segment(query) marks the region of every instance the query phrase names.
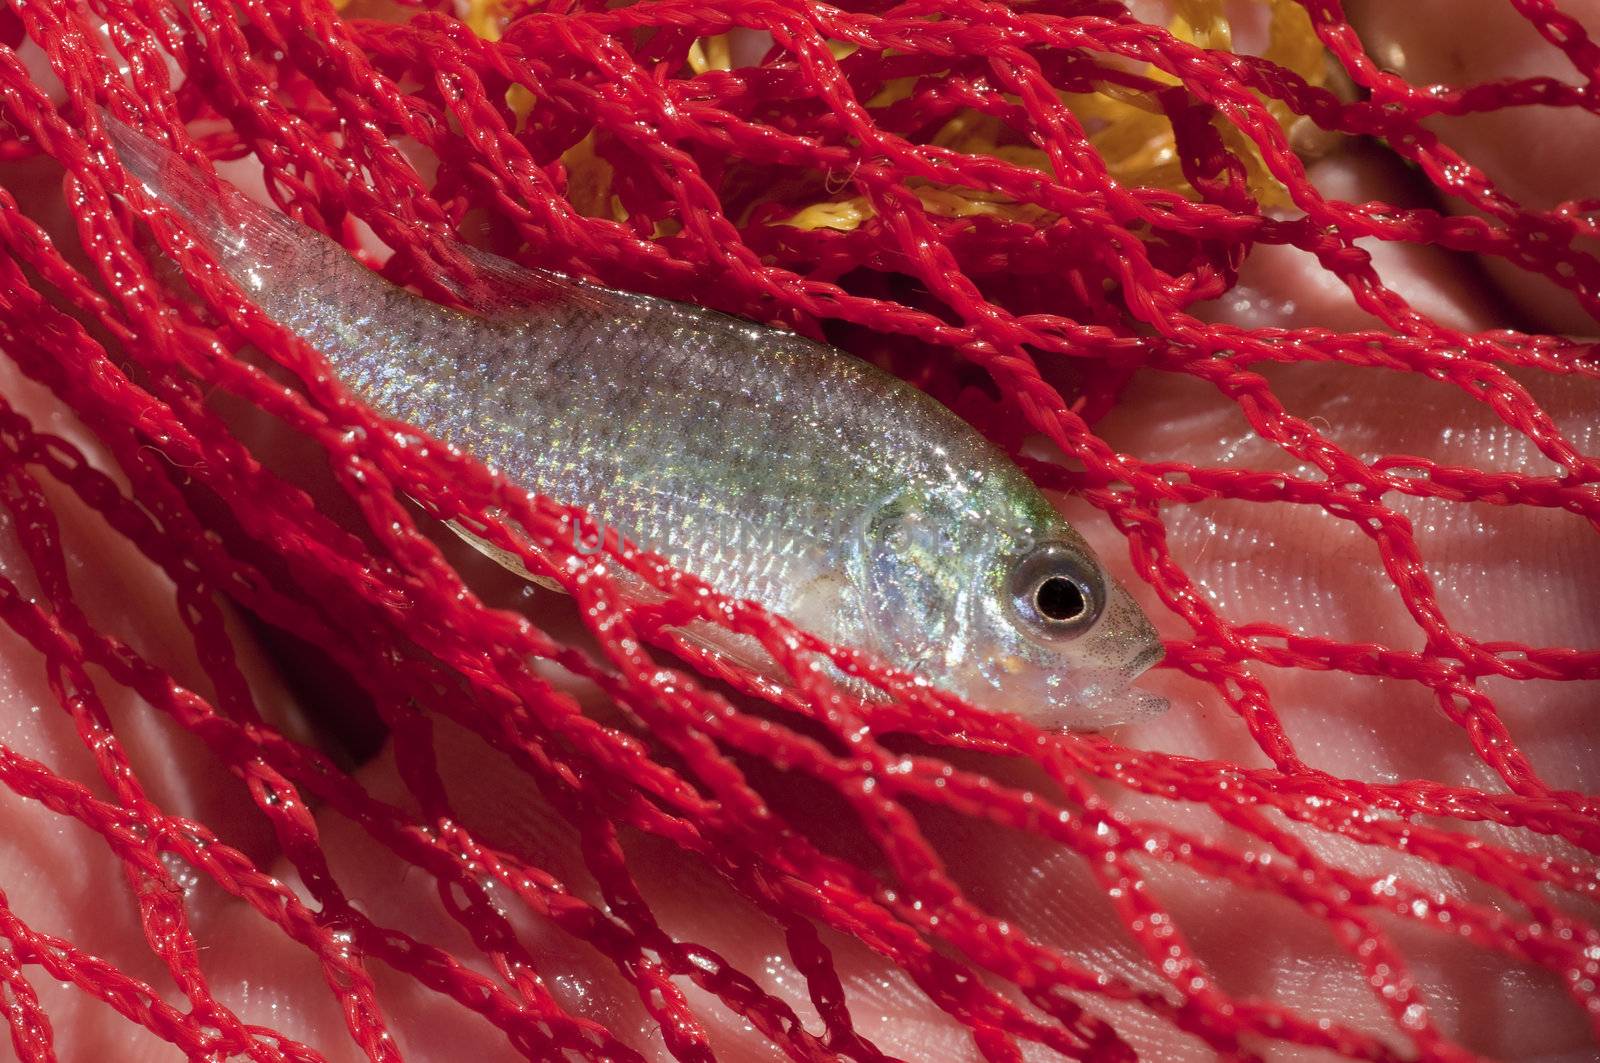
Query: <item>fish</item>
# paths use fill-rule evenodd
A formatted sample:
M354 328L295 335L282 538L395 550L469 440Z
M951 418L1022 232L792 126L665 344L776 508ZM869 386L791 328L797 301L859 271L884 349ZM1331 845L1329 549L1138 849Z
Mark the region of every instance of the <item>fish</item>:
M263 312L317 350L349 391L378 413L468 452L518 486L574 507L732 597L750 599L829 642L857 648L984 709L1013 713L1045 728L1095 729L1159 714L1166 700L1131 684L1164 655L1148 616L1019 466L957 415L917 388L853 356L792 333L686 304L606 288L461 247L484 272L488 294L465 310L445 306L386 281L330 238L256 201L124 123L105 115L116 156L154 202L171 211ZM758 643L714 628L686 634L747 667L760 668ZM532 576L517 560L458 525L453 529L519 575Z

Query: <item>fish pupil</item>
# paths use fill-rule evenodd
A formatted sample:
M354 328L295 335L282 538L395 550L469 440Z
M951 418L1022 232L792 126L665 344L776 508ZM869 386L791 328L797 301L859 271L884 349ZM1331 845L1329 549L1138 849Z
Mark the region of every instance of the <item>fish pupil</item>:
M1051 576L1042 581L1035 590L1034 600L1035 606L1043 617L1056 622L1065 622L1077 619L1085 613L1088 604L1084 592L1074 580L1060 576Z

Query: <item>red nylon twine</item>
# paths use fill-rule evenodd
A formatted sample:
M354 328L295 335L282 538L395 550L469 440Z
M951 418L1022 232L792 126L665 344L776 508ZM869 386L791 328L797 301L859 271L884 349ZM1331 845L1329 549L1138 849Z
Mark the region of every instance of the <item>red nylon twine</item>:
M1303 5L1356 90L1342 95L1265 60L1208 49L1100 3L861 3L673 0L518 7L493 41L424 4L372 22L298 0L25 2L0 16L1 157L58 165L80 252L36 222L37 204L0 190L0 350L88 425L105 457L97 460L0 400L0 483L29 571L0 573L0 619L38 654L99 775L76 779L0 745L0 783L108 845L169 990L0 906L0 997L19 1058L54 1059L55 1032L36 987L64 981L195 1059L311 1060L322 1054L219 1002L177 868L242 902L316 960L354 1046L374 1061L402 1058L373 971L388 968L501 1031L508 1058L713 1059L712 1009L735 1013L789 1059L881 1059L835 969L843 939L907 973L924 1000L970 1030L974 1058L1133 1059L1135 1045L1117 1017L1140 1009L1220 1055L1258 1056L1297 1044L1355 1059L1472 1058L1437 1022L1411 971L1416 943L1438 934L1554 978L1600 1036L1600 935L1586 915L1600 885L1596 799L1551 787L1505 727L1483 679L1571 682L1600 679L1600 650L1482 640L1452 627L1397 498L1559 510L1600 521L1600 460L1576 450L1524 384L1528 374L1597 376L1587 344L1508 330L1466 335L1415 310L1381 281L1354 240L1367 236L1505 258L1599 306L1600 262L1573 242L1596 231L1592 213L1527 210L1418 124L1425 118L1538 103L1596 111L1596 48L1544 3L1517 7L1563 40L1582 87L1525 79L1435 93L1378 70L1333 2ZM924 689L891 706L837 700L803 666L816 641L641 554L578 555L566 508L517 494L478 465L354 404L310 350L256 311L174 224L137 219L138 196L107 147L101 108L212 159L260 158L280 207L358 248L362 222L391 250L383 274L444 301L467 266L450 248L455 233L522 260L836 339L912 377L1007 447L1043 438L1071 460L1027 463L1044 486L1081 493L1124 534L1133 571L1167 610L1168 667L1210 687L1243 720L1261 755L1245 765L1125 748L1102 736L1045 734ZM1175 557L1165 522L1177 508L1218 500L1309 505L1360 528L1421 634L1404 644L1338 642L1220 613ZM1426 375L1481 403L1561 469L1558 475L1478 470L1407 456L1365 461L1279 403L1261 368L1276 363L1334 363ZM1393 1024L1384 1035L1221 985L1149 878L1162 865L1272 898L1327 926ZM1427 688L1500 783L1342 779L1306 765L1259 677L1263 667L1382 677ZM930 809L1077 854L1148 965L1148 980L1125 978L1005 920L957 882L924 825ZM380 715L406 799L378 793L304 735L276 727L243 672L226 601L319 648ZM72 496L168 576L208 689L187 686L79 609L55 513ZM1144 459L1114 450L1094 430L1139 367L1198 379L1235 403L1253 431L1320 476ZM211 768L244 782L284 861L278 873L154 799L106 705L112 687L133 692L196 739ZM517 766L580 837L590 889L460 823L433 750L443 720L474 734ZM637 882L637 838L654 838L722 879L779 930L804 983L783 993L665 923ZM1384 329L1244 328L1194 316L1231 287L1249 250L1277 244L1308 250ZM1317 192L1269 103L1335 134L1379 138L1479 214L1329 200ZM568 587L599 645L593 652L473 593L427 533L431 517L485 522L491 539ZM318 830L333 816L437 886L468 947L440 948L426 927L381 925L340 884ZM1115 84L1161 102L1188 190L1119 182L1062 96ZM571 1005L519 911L593 947L634 990L660 1033L657 1049ZM349 512L337 515L256 457L217 398L265 412L323 455ZM762 710L752 681L673 642L668 627L696 615L760 637L798 680ZM1306 839L1326 835L1433 864L1472 884L1458 896L1337 865ZM761 786L762 770L811 779L855 819L856 844L843 853ZM963 111L997 119L1006 143L1041 149L1050 169L933 142L935 132ZM759 65L694 74L690 48L740 27L772 34ZM536 662L556 662L599 685L621 714L586 713ZM788 225L797 210L849 196L864 204L857 225ZM618 597L605 571L623 564L672 594L648 608ZM1264 209L1239 152L1248 143L1295 209ZM1027 785L972 767L971 751L1034 765ZM930 207L930 188L1008 208L976 214ZM575 208L593 172L611 175L599 209ZM1518 847L1516 838L1559 839L1565 859ZM1179 806L1212 812L1217 829L1160 813ZM830 648L843 664L889 682L869 661ZM573 162L585 137L604 168Z

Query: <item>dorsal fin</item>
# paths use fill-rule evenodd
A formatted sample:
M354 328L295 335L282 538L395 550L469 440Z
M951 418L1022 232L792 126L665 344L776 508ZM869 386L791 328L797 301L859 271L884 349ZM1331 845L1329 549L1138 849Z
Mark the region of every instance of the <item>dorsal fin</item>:
M254 295L265 295L274 282L295 278L298 284L313 283L325 270L343 268L370 273L335 241L271 208L255 202L234 186L107 113L102 116L117 156L129 174L143 185L149 195L183 221L187 231L207 248L236 283Z

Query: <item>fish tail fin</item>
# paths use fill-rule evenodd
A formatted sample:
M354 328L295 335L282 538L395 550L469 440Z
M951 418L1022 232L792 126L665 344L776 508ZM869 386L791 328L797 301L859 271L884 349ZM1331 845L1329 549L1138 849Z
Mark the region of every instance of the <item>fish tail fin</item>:
M369 292L390 287L334 240L251 198L215 174L210 173L108 113L101 114L112 144L125 170L183 222L187 230L212 252L226 272L263 310L282 320L285 312L304 305L313 290L330 295ZM440 277L469 312L484 319L537 317L552 306L567 305L610 316L636 317L648 313L651 300L589 285L557 273L523 266L465 243L454 242L455 251L471 269L464 282L447 275Z
M274 316L285 307L273 304L292 298L296 289L326 277L328 270L371 273L330 238L252 200L240 190L107 113L103 118L116 153L126 171L184 223L186 230L216 257L223 270L265 310Z

